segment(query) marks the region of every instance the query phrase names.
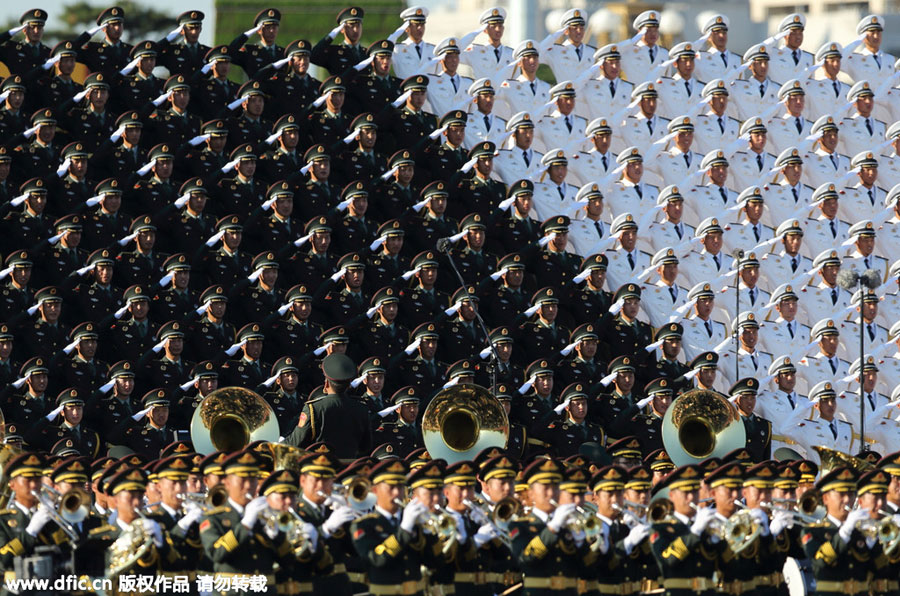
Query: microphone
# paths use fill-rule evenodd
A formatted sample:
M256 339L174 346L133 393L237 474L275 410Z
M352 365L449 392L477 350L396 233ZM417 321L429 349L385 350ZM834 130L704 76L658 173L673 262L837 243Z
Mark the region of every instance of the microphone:
M838 273L836 281L837 285L846 290L851 291L855 288L860 278L859 274L854 270L845 270L843 269Z
M439 238L436 243L436 249L440 252L445 254L450 252L453 243L450 237L445 237L443 238Z
M732 253L733 258L738 259L736 260L741 260L743 259L745 255L745 251L740 248L736 248Z
M859 280L863 286L869 289L877 289L881 284L881 276L876 270L868 269L859 276Z

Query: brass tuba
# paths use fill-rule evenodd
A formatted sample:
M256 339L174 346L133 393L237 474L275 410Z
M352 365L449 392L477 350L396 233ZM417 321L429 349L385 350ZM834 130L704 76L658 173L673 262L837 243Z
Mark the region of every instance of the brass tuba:
M279 427L274 411L264 399L253 391L239 387L224 387L216 390L207 395L195 410L191 421L190 430L191 439L196 453L207 454L217 451L233 452L243 449L250 443L257 440L276 442L279 438Z
M274 470L289 470L299 474L300 470L300 460L310 453L301 448L282 443L272 442L265 444L271 453L274 461Z
M848 467L859 473L867 472L871 470L875 467L868 462L860 458L855 457L843 452L827 447L817 445L812 447L820 457L820 473L822 477L838 467Z
M433 459L445 459L449 464L472 459L482 450L489 447L505 448L509 434L509 423L504 408L491 392L483 387L473 384L466 384L451 387L438 392L430 402L424 413L421 427L425 446Z
M696 389L685 392L670 405L663 419L662 430L663 441L666 451L675 465L680 466L699 462L710 457L720 457L733 450L744 446L746 442L746 434L744 425L736 408L724 395L711 390Z

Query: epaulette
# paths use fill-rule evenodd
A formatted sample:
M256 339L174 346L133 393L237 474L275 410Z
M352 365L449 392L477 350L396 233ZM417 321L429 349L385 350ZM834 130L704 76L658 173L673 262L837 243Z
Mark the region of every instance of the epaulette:
M206 513L207 517L214 515L231 511L232 508L228 505L221 505L223 506L216 507L210 510Z
M374 512L371 512L356 519L357 523L363 521L363 520L372 519L379 517L379 515Z
M111 530L115 530L116 528L109 524L105 524L90 530L88 534L90 535L94 535Z

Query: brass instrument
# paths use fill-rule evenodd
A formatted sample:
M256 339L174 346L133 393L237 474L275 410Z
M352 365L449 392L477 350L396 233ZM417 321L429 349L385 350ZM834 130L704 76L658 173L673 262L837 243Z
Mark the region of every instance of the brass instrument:
M84 503L90 503L90 499L82 489L73 488L72 493L61 494L48 485L44 485L38 490L30 492L48 512L51 518L67 535L74 545L80 542L79 534L74 524L84 520L88 514L88 508Z
M699 462L710 457L720 457L733 450L744 446L746 442L746 434L744 425L736 408L725 396L715 391L695 389L686 392L674 400L666 412L662 425L662 435L665 448L674 464L680 466Z
M153 536L145 530L143 523L147 518L139 507L136 511L138 517L131 522L128 528L124 530L108 549L106 577L113 580L118 581L119 576L134 565L148 553L153 544Z
M11 445L3 445L3 440L6 434L5 429L5 419L2 410L0 410L0 509L5 508L9 502L11 497L11 490L9 486L9 480L7 473L8 462L14 457L18 455L22 452L18 447Z
M270 442L265 445L269 450L273 458L274 470L289 470L299 474L300 470L299 462L310 452L301 448L277 442Z
M421 526L424 531L434 534L443 545L442 550L446 554L456 542L457 528L455 519L450 515L438 508L438 511L430 510L425 513L417 520L417 524ZM395 498L394 502L403 509L408 503Z
M875 538L882 546L885 554L889 555L895 551L900 542L900 527L893 520L891 516L887 516L877 520L872 518L860 520L855 527L864 535L868 538Z
M366 478L361 476L357 476L352 478L347 485L334 487L332 497L336 491L345 499L347 505L356 511L363 512L371 510L374 506L375 502L375 496L371 491L371 482Z
M863 459L857 458L840 451L826 447L817 445L812 448L818 453L820 460L820 473L823 477L838 467L849 467L859 474L874 469L873 465Z
M812 525L820 522L825 517L825 510L821 506L821 493L815 489L807 490L799 499L772 499L771 502L761 503L761 506L774 512L781 511L787 512L794 516L798 521L804 525Z
M430 402L423 415L421 427L425 446L433 459L444 459L450 464L473 459L477 453L488 447L506 448L509 432L509 423L506 413L499 401L486 388L473 384L453 386L438 392Z
M223 485L219 484L214 486L207 492L194 492L182 493L175 495L184 502L191 502L197 504L205 511L222 506L227 502L227 492Z
M653 500L647 508L647 518L652 523L661 523L673 520L674 504L667 498L662 497Z
M509 525L512 520L519 515L521 508L521 504L515 498L507 497L497 502L492 509L485 503L476 498L474 501L467 499L463 501L464 505L473 512L473 518L478 523L490 523L497 531L501 540L510 547L511 545L511 539L509 536Z
M207 395L195 410L190 425L191 440L197 453L208 454L218 450L229 452L241 450L253 441L262 440L276 443L279 438L279 427L274 411L264 399L253 391L239 387L224 387L216 390Z
M566 527L573 533L584 533L585 540L592 545L592 548L599 547L599 540L602 535L602 522L594 513L579 505L575 509L567 518L565 522ZM551 499L550 503L554 508L559 507L559 503Z
M742 503L735 501L735 504L742 508L724 521L714 517L707 527L707 532L718 537L726 542L731 550L736 554L741 552L753 544L760 534L761 529L749 510ZM699 507L691 502L690 506L698 512Z
M645 520L639 515L630 509L625 507L622 507L615 503L613 503L611 507L621 515L625 519L625 523L631 528L640 524L646 524Z

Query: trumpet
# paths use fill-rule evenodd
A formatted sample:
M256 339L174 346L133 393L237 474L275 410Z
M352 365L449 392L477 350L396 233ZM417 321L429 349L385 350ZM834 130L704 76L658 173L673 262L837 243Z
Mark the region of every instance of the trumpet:
M421 526L424 531L431 533L437 536L439 540L443 545L443 553L449 552L456 540L457 528L455 519L438 506L438 510L429 510L425 513L417 520L417 524ZM394 503L403 508L408 504L398 499L394 499Z
M325 496L332 508L336 506L345 505L359 512L369 511L374 507L375 499L374 495L370 492L371 486L371 482L367 479L363 477L355 477L346 485L334 487L331 495ZM320 496L325 495L319 491Z
M84 504L90 502L86 492L81 489L75 488L64 495L47 485L43 485L39 491L31 491L31 493L48 512L52 520L65 532L72 542L76 544L81 540L75 525L87 517L88 511Z
M602 522L595 514L584 507L577 505L574 512L570 514L566 521L566 527L573 533L584 533L585 539L588 543L592 544L592 548L599 545L599 539L602 534ZM551 499L550 503L554 508L559 507L559 503Z
M673 519L674 505L668 498L661 497L652 501L647 507L647 514L648 520L652 523L662 523L670 521Z
M507 546L511 546L511 539L509 536L509 524L519 513L521 509L521 504L514 498L507 497L497 502L492 509L485 503L466 499L463 503L473 514L473 519L477 517L478 523L490 523L497 531L500 538Z
M224 505L227 501L227 491L221 484L213 486L208 492L194 492L180 493L175 495L184 502L189 502L197 504L205 511Z
M726 520L713 519L707 528L708 532L726 541L731 550L736 554L749 547L760 534L761 528L745 505L738 501L733 501L740 509ZM699 510L696 504L690 503L692 508Z
M642 517L627 507L622 507L615 503L612 503L612 508L620 514L624 518L626 518L626 524L632 527L646 523Z

